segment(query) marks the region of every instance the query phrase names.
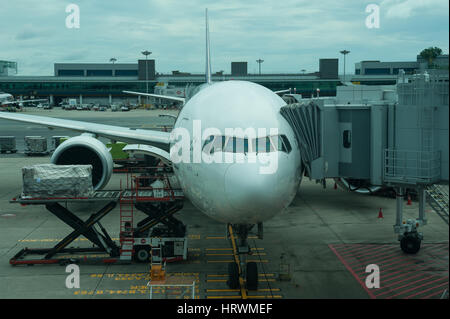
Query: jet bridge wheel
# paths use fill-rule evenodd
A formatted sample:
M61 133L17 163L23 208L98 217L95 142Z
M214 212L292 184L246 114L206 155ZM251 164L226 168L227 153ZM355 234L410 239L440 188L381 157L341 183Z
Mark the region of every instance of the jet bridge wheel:
M238 264L235 262L230 262L228 265L228 279L227 283L230 288L233 289L238 289L239 287L239 271Z
M406 233L403 237L400 242L400 244L402 251L408 254L416 254L420 249L421 244L421 240L419 237L417 233Z
M246 266L246 286L248 290L257 290L258 286L258 271L256 262L248 262Z

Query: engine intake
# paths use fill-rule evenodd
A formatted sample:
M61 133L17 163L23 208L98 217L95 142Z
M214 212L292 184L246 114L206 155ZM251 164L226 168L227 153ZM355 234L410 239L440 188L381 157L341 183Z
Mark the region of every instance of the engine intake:
M51 158L51 163L58 165L92 165L92 180L94 190L102 189L109 181L111 177L113 169L113 160L111 155L106 146L100 141L88 134L82 134L82 135L75 137L69 139L60 144L54 152Z

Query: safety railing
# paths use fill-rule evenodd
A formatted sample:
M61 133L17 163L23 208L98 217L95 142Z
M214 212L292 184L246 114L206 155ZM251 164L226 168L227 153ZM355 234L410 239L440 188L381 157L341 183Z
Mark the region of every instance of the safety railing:
M135 202L162 201L172 201L184 198L184 195L182 189L176 188L171 184L169 176L170 172L168 172L166 167L158 166L156 167L148 167L142 168L142 167L133 169L131 168L127 169L126 180L122 184L122 179L120 180L121 190L124 185L124 190L122 196L123 198L127 198Z
M441 155L440 151L427 152L419 151L410 151L386 149L384 153L384 163L383 178L385 182L391 183L414 184L422 184L429 185L439 181L441 176Z

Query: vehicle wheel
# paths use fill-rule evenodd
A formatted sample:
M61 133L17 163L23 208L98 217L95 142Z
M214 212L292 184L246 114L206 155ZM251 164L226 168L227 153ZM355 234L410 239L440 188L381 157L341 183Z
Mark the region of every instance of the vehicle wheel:
M418 235L411 234L407 234L401 239L400 244L401 248L405 253L410 254L416 254L420 249L421 244L421 240L416 236Z
M136 246L134 256L136 261L141 262L150 262L150 250L148 246Z
M228 285L231 289L235 289L239 288L239 269L237 263L233 262L232 262L228 264L228 279L227 283Z
M246 286L248 290L257 290L258 286L258 271L256 262L248 262L246 268Z

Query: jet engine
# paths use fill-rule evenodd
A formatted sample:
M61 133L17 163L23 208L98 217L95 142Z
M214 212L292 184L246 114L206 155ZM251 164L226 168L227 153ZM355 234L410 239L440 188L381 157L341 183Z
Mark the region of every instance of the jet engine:
M107 184L111 177L113 169L113 159L107 147L101 142L89 134L82 134L82 135L75 137L69 139L60 144L54 152L51 158L51 163L59 165L92 165L92 180L94 190L102 189Z
M335 178L335 181L337 185L346 190L354 191L358 193L365 194L370 194L375 193L381 189L383 187L379 186L371 185L369 180L357 179L344 178L340 177L342 178Z

